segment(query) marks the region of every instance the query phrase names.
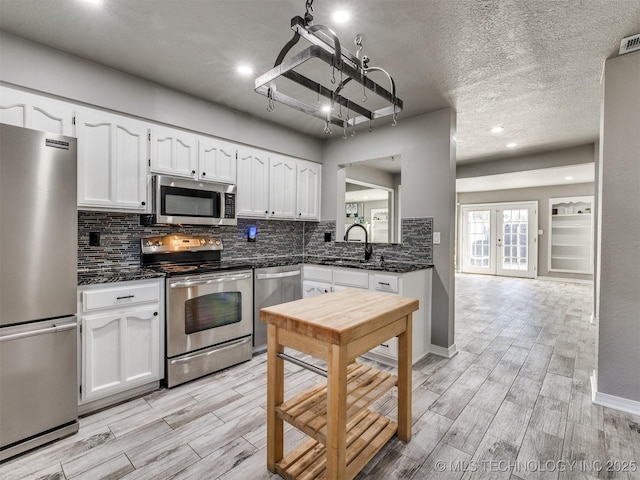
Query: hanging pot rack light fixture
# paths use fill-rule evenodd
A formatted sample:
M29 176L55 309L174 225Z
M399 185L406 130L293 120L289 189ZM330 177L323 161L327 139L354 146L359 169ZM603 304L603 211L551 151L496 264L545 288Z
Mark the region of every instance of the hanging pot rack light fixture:
M369 121L369 131L373 130L371 121L391 115L392 126L397 125L397 116L403 107L403 101L396 96L395 82L389 73L380 67L369 66L370 60L365 54L360 57L363 47L361 34L356 36L355 43L357 50L355 55L343 48L335 32L325 25L313 25L313 0L305 0L306 12L304 18L296 16L291 19L291 28L294 33L292 38L283 46L271 70L255 79L255 91L268 98L267 111L274 111L276 102L287 105L300 111L323 120L325 124L324 133L332 134L331 125L340 126L343 131L343 138L347 139L347 129ZM300 85L316 94L318 99L322 97L329 100L330 104L323 106L298 99L277 90L276 79L283 77ZM301 73L295 69L312 59L319 59L330 67L329 81L333 85L329 88ZM362 86L362 98L357 101L346 96L344 89L352 81ZM367 91L372 92L382 99L384 106L371 110L364 105L367 100ZM286 54L297 44L301 37L313 44L285 61ZM369 75L373 72L381 72L387 77L390 91L373 81ZM356 135L354 128L350 136Z

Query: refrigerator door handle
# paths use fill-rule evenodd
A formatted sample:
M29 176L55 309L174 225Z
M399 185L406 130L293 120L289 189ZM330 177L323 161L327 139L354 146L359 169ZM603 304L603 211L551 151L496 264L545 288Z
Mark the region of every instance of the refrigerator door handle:
M0 342L11 341L34 336L39 335L51 333L55 333L63 331L70 330L77 327L77 323L73 322L42 329L37 330L1 336L0 337Z

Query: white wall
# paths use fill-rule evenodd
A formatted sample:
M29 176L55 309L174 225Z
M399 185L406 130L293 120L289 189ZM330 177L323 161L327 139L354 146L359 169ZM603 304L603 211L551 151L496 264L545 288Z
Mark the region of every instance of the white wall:
M322 144L320 140L199 99L120 72L107 67L66 54L59 51L0 32L0 81L5 83L72 100L163 123L293 156L318 162L322 162ZM253 90L246 95L257 95Z
M456 115L450 108L436 112L400 120L397 127L386 126L375 128L373 133L363 132L346 140L337 139L326 142L324 147L322 212L323 220L335 220L337 216L338 174L338 165L374 158L395 155L400 155L402 159L402 188L401 209L403 218L434 217L434 231L441 231L441 245L435 245L433 250L434 266L433 278L432 343L445 348L454 344L454 273L453 269L455 194L455 145L451 139L455 133Z
M605 63L603 116L600 141L601 153L600 188L601 225L599 242L601 259L599 313L599 338L597 372L597 392L640 402L640 87L640 51L610 59Z

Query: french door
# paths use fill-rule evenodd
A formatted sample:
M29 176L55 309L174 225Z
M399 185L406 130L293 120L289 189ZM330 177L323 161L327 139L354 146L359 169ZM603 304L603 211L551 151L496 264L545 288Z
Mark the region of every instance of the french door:
M472 205L462 206L462 271L466 273L474 273L535 278L537 274L537 202Z

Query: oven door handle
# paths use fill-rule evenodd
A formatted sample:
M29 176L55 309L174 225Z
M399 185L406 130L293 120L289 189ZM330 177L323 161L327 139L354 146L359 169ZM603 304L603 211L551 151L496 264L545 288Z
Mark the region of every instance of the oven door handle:
M215 354L220 353L251 341L251 337L247 337L249 338L242 339L226 345L220 348L211 350L206 352L194 354L177 359L172 360L169 362L171 365L175 365L189 362L197 358L206 357Z
M170 288L182 288L200 285L208 285L216 283L221 283L226 282L237 281L251 278L251 274L242 274L240 275L217 278L206 280L182 281L174 282L170 284Z

